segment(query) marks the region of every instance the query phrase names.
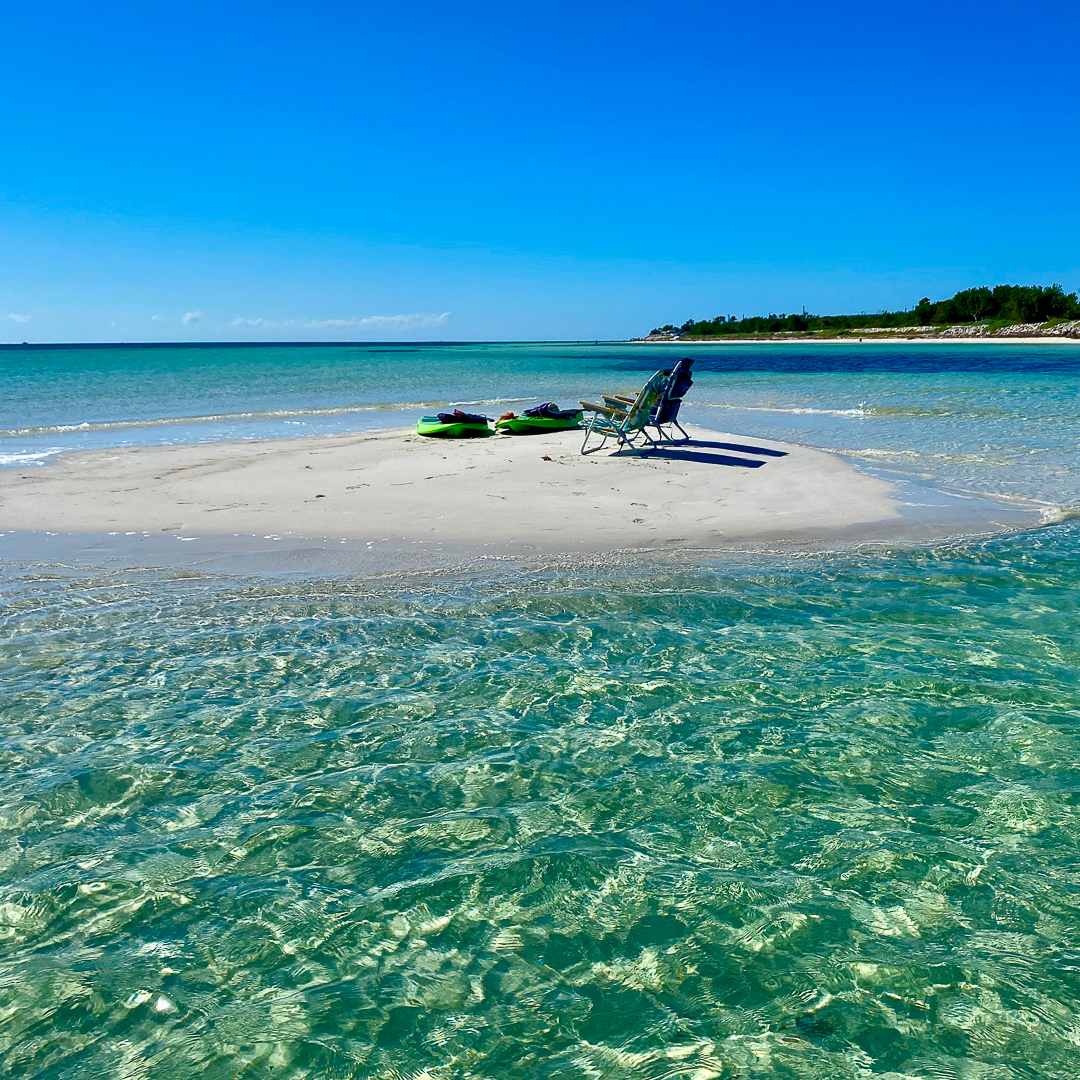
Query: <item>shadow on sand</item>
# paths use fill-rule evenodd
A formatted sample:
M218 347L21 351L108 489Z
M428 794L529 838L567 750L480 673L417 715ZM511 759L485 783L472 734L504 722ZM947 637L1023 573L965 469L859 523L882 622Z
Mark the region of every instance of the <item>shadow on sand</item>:
M694 440L690 440L686 442L674 444L676 446L685 446L693 448L703 447L728 450L748 454L772 457L779 457L788 456L786 451L745 444L729 443Z
M728 465L741 469L760 469L765 461L755 461L751 458L734 458L727 454L702 454L698 451L677 446L659 446L653 449L635 449L630 452L638 457L649 458L665 458L670 461L698 461L707 465ZM616 455L625 454L625 450L618 450Z
M688 461L733 467L758 468L766 463L762 461L726 455L698 452L694 450L680 447L665 446L652 449L637 451L644 458L661 458L678 461Z
M774 449L744 444L715 442L698 440L690 440L676 443L667 443L655 448L639 448L636 452L648 457L658 457L680 461L690 461L731 467L758 468L766 463L763 461L721 454L699 452L701 448L730 450L741 453L777 457L787 456L787 452Z

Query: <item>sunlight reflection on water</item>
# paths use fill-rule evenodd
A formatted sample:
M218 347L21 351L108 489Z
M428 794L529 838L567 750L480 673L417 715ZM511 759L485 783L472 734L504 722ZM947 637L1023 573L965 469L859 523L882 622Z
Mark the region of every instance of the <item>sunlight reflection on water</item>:
M0 1053L13 1076L223 1076L656 1076L1073 1075L1080 1064L1077 984L1078 603L1080 528L1068 524L1022 536L901 553L736 560L697 570L550 571L277 583L155 572L5 572L0 837Z

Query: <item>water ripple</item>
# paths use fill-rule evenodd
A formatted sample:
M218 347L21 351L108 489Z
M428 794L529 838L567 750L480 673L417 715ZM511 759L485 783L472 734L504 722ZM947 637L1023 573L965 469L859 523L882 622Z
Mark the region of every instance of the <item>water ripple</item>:
M1080 526L1066 524L1021 537L911 552L742 561L694 569L500 571L498 575L263 582L142 572L6 573L0 657L7 689L0 707L0 1060L12 1076L226 1076L411 1077L1072 1076L1080 1062L1078 886Z

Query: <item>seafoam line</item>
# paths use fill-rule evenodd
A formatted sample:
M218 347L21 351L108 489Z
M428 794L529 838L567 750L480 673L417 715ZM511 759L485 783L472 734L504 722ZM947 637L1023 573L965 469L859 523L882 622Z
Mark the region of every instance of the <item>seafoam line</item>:
M315 409L299 409L252 411L236 413L170 417L137 420L85 421L77 424L45 425L16 429L0 430L0 438L19 438L128 429L244 421L272 420L299 417L323 417L374 412L399 412L441 407L447 403L439 401L385 402L363 405Z
M0 452L0 466L25 465L36 464L64 451L65 447L51 447L38 451L26 451L6 453Z
M807 407L789 407L746 405L734 403L712 402L694 402L695 407L721 409L733 411L762 412L803 415L827 415L863 418L874 414L872 407L861 406L851 409L823 409Z

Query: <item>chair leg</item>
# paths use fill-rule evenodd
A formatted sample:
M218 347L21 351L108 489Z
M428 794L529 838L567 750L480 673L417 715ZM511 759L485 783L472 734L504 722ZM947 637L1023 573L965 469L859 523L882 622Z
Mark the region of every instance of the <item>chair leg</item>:
M631 433L622 432L620 436L620 449L623 445L628 449L638 452L642 452L646 450L655 450L658 446L657 442L649 436L648 432L642 427ZM648 443L648 447L638 447L635 442L639 435Z
M595 414L586 427L585 434L580 453L584 455L595 452L603 448L608 437L605 432L600 432L601 440L599 444L590 450L585 450L590 437L594 432L594 426L596 415Z
M590 423L585 426L585 434L580 452L583 455L587 453L586 449L592 430L592 423L590 419Z
M618 438L618 450L615 452L620 452L624 447L628 449L635 449L633 439L633 435L620 428Z

